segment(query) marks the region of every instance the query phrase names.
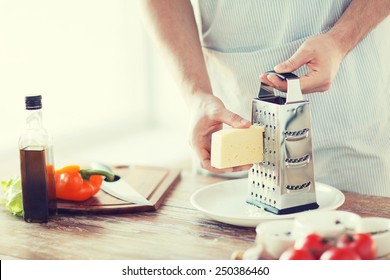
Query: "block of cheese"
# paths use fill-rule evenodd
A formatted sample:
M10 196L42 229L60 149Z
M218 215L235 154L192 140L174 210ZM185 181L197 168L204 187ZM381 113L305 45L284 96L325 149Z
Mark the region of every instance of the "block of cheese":
M263 138L264 126L253 125L248 128L229 128L223 129L212 134L211 145L211 165L219 169L261 162L263 159Z

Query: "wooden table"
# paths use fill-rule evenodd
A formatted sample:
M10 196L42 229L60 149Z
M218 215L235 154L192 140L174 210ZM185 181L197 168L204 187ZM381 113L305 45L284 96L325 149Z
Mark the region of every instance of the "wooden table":
M0 212L0 259L92 259L96 260L125 259L229 259L234 250L244 250L254 245L255 233L254 228L245 228L228 225L213 221L208 219L190 204L190 195L200 187L223 180L221 178L211 177L183 172L181 181L170 192L160 209L156 212L149 212L114 215L58 215L46 224L25 223L23 219L12 216L2 206ZM354 212L362 216L376 216L390 218L390 198L368 196L345 192L346 202L340 209Z

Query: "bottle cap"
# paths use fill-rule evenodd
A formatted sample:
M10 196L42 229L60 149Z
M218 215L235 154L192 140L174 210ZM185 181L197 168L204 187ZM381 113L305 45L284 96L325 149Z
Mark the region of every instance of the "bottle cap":
M42 107L42 102L41 104L42 96L40 95L36 96L26 96L25 99L26 110L34 110L41 109Z

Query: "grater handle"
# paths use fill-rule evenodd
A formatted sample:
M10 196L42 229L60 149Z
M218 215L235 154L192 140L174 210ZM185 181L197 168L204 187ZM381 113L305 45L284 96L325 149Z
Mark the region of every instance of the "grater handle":
M293 79L298 79L299 77L293 73L290 72L286 73L278 73L272 70L270 71L268 71L264 74L273 74L284 80Z
M278 73L274 71L267 71L266 74L273 74L277 76L282 79L287 81L287 85L286 104L288 104L305 101L304 100L300 86L300 81L298 76L293 73L290 72L286 73ZM265 86L262 82L261 87Z

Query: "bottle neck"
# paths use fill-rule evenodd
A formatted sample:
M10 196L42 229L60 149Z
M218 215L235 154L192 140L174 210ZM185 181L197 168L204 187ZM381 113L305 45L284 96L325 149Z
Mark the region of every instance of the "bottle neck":
M42 110L40 109L36 109L38 110L27 110L26 124L28 129L34 129L41 128L43 127L42 122Z

